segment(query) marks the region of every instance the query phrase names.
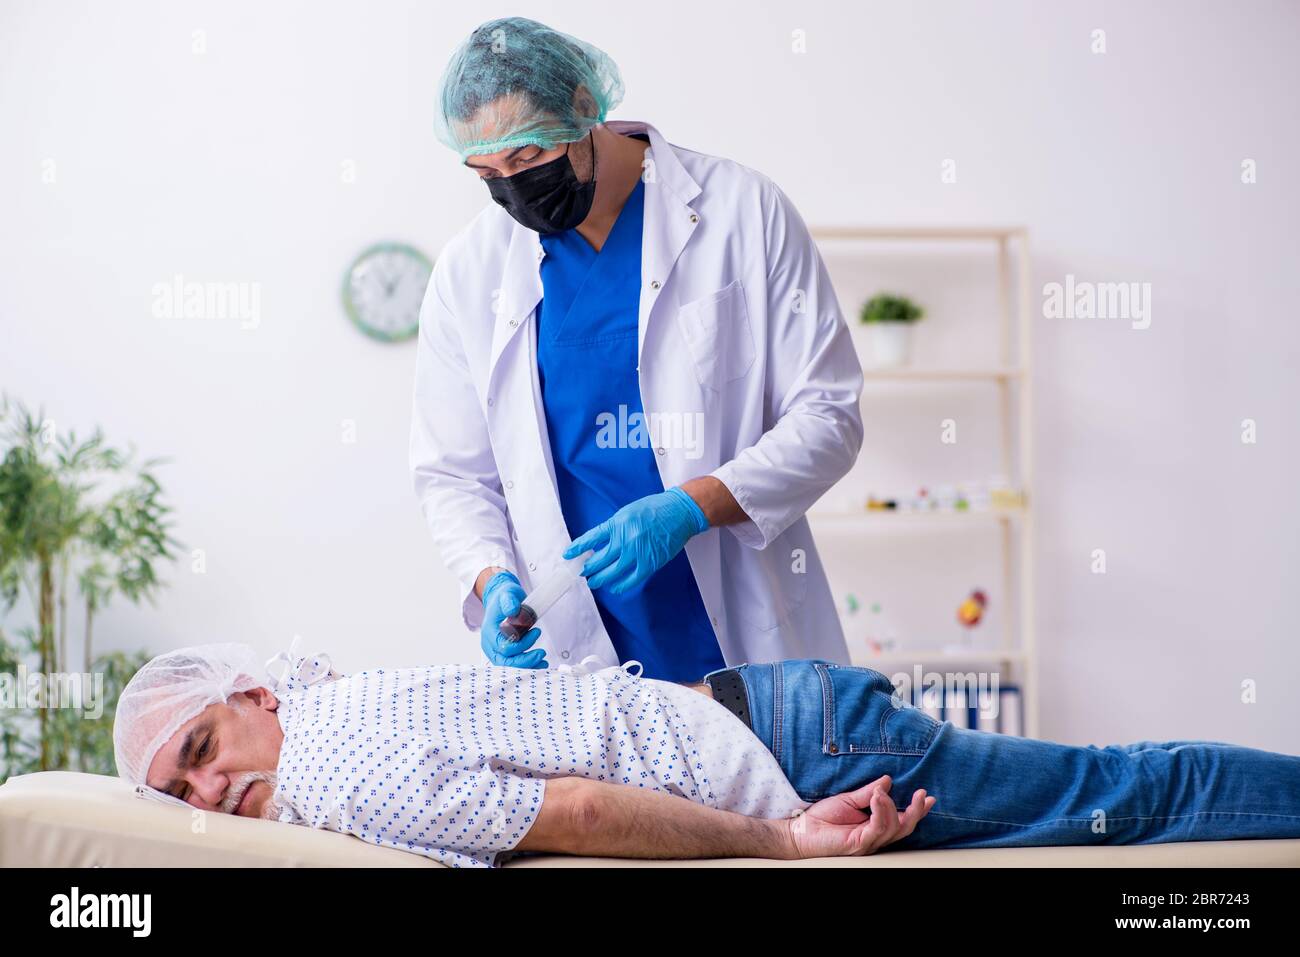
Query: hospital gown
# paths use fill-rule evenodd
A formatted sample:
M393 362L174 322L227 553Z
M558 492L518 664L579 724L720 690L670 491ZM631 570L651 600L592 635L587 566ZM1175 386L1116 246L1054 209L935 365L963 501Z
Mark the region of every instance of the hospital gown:
M278 765L275 797L282 821L351 834L373 844L414 852L451 866L493 866L524 837L540 811L548 777L575 776L664 792L708 806L763 818L786 817L806 808L772 756L753 733L725 707L684 686L638 677L616 667L588 673L487 666L443 666L371 671L340 677L311 658L298 658L275 691L284 738Z

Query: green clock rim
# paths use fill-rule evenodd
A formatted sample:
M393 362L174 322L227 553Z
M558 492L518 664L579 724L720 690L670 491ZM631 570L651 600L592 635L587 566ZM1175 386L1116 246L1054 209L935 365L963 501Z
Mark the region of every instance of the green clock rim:
M418 320L408 328L396 333L386 333L370 327L362 321L350 296L350 276L357 265L370 256L383 252L398 252L412 256L425 265L432 272L434 264L430 258L415 246L401 242L386 241L373 244L362 250L349 264L345 271L341 289L341 297L345 312L351 322L364 334L372 339L383 342L401 342L413 338L418 334L419 324Z

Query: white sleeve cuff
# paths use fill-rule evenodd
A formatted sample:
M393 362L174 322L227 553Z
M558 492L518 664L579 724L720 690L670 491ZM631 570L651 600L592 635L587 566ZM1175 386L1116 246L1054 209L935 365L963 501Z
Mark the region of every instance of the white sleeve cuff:
M722 465L711 474L725 485L747 516L747 520L725 526L743 545L756 549L761 549L767 546L779 533L766 522L762 510L754 505L744 484L740 482L736 473L736 462L733 460Z

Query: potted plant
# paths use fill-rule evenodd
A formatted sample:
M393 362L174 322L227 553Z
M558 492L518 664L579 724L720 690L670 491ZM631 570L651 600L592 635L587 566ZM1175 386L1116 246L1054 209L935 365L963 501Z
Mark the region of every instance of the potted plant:
M0 615L13 611L22 597L35 620L8 633L0 626L0 674L17 674L20 665L43 675L91 673L103 680L103 713L91 719L75 709L44 707L0 708L0 784L10 775L61 768L113 774L112 714L122 687L149 656L143 652L96 654L91 628L96 615L116 596L134 603L152 599L161 585L156 567L175 559L167 505L153 471L158 459L137 463L132 456L108 445L98 429L83 441L71 433L56 433L40 414L0 397ZM84 629L77 657L68 646L69 598L80 599Z
M906 297L882 293L873 297L863 305L860 314L860 321L870 329L871 356L876 366L891 367L907 364L910 349L911 325L923 317L923 309Z

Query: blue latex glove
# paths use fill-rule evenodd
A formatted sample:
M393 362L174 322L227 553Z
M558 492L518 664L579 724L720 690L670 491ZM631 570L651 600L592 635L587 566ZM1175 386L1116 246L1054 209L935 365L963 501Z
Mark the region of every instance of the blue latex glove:
M593 590L607 585L613 594L622 594L641 585L679 553L690 538L709 529L708 521L698 504L678 486L663 492L644 497L621 508L609 519L586 532L571 543L562 556L568 560L591 548L595 553L584 565L582 573Z
M534 669L546 668L545 649L530 649L540 637L540 628L532 628L517 642L511 640L497 630L503 620L518 613L525 592L515 574L502 571L493 576L485 586L482 598L484 614L481 630L481 647L491 664Z

